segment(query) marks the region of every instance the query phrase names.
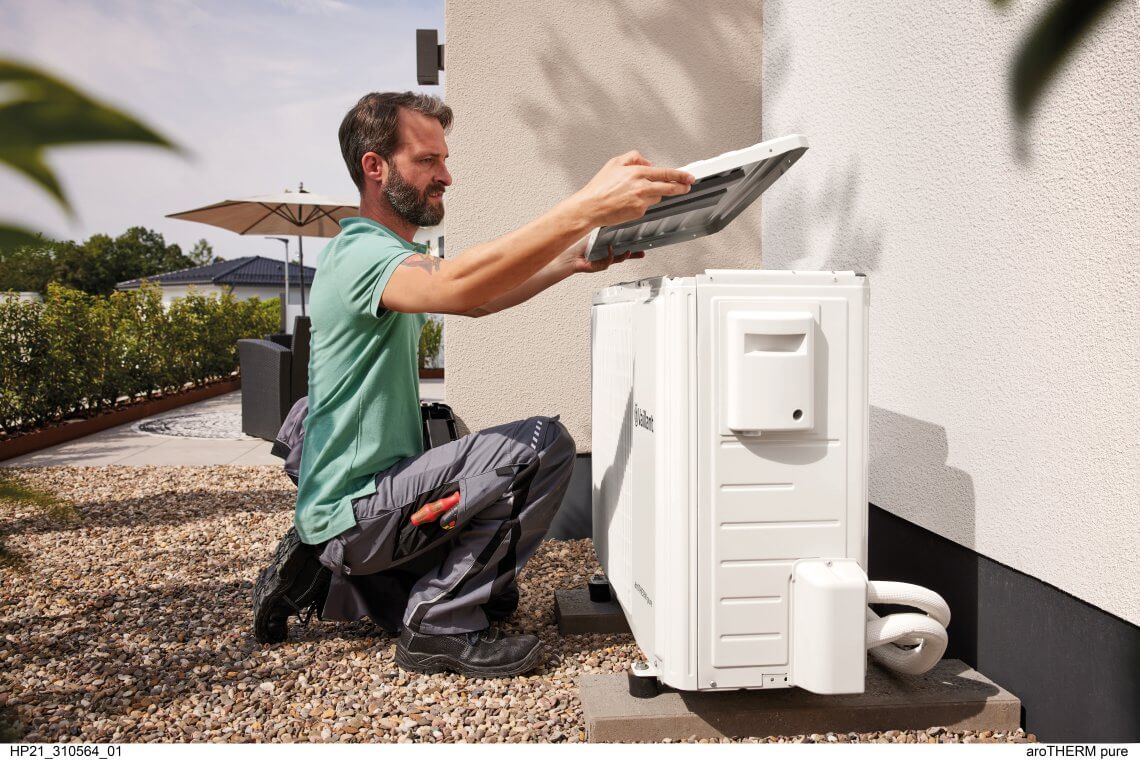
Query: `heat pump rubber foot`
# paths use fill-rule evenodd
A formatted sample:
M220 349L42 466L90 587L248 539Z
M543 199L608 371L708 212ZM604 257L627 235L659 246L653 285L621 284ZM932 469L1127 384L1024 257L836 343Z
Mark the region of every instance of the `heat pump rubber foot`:
M592 602L608 602L612 600L612 593L608 579L604 574L598 573L592 576L588 582L589 597Z
M660 687L656 676L639 676L631 670L627 673L628 679L628 687L630 696L636 698L653 698L660 694Z

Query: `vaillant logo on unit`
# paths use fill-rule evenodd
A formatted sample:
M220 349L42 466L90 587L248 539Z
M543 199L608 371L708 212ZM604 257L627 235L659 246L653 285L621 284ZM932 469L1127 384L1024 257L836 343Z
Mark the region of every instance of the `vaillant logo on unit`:
M654 420L653 416L643 409L642 409L635 404L634 413L634 419L635 425L643 428L651 432L654 430Z
M635 582L634 587L638 593L642 596L649 606L654 606L652 601L644 590L639 584Z

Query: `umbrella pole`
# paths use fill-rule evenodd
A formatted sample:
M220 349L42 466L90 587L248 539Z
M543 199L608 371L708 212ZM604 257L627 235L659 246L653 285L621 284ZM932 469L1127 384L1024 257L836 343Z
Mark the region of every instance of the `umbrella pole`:
M283 315L283 321L284 325L282 331L288 333L290 329L288 320L289 294L289 271L290 265L288 247L288 239L284 239L286 244L285 258L284 279L285 297L284 295L285 305Z
M304 266L302 236L298 235L298 239L300 274L299 278L300 290L300 294L301 312L302 316L306 315L305 306Z

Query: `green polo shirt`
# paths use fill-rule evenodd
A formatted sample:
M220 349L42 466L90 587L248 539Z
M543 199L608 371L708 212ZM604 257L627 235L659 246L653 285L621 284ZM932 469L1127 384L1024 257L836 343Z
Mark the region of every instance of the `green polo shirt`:
M375 492L374 476L403 458L423 452L418 377L418 343L426 315L383 310L379 298L396 267L411 254L427 251L426 246L408 242L372 219L356 217L341 220L341 231L321 252L311 291L310 309L312 337L309 371L309 410L304 423L305 437L300 470L295 524L302 542L313 544L325 541L356 525L351 500Z

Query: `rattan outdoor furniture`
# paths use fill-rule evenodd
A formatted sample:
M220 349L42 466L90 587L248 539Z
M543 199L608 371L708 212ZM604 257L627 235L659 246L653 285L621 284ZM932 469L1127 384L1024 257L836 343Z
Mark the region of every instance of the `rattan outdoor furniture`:
M274 334L261 339L243 339L238 341L238 345L242 384L242 432L269 441L274 440L290 408L296 400L306 395L308 390L307 378L310 349L310 319L304 315L295 318L293 334Z

